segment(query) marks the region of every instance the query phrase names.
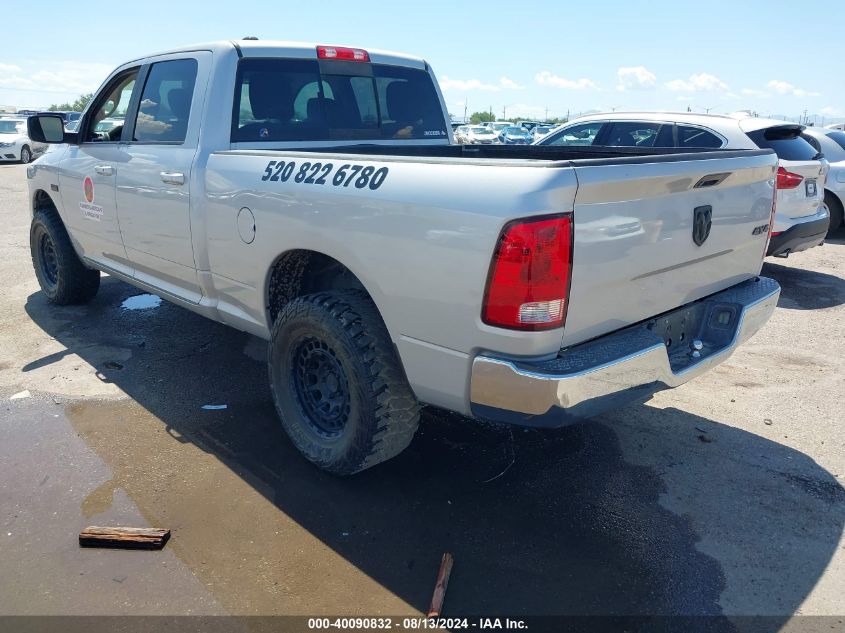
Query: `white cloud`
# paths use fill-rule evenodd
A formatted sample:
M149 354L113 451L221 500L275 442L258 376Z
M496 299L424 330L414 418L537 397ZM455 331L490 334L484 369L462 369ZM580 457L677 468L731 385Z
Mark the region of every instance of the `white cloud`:
M551 86L560 88L581 90L582 89L598 89L598 87L592 80L585 78L581 78L577 80L571 80L555 75L548 71L543 71L535 74L535 81L541 85Z
M728 85L723 82L717 77L711 74L705 73L698 73L690 76L688 80L677 79L667 82L666 87L670 90L674 91L693 92L703 92L724 91L728 91Z
M617 72L618 81L617 90L621 91L630 90L643 90L655 88L656 82L656 76L643 66L638 66L634 67L620 67Z
M766 85L780 95L789 95L798 97L819 96L821 93L808 91L804 89L798 88L787 82L779 80L772 80Z
M502 76L499 81L500 86L504 89L521 90L525 88L523 86L508 78L509 77Z
M755 89L744 88L740 91L743 96L758 98L770 98L771 96L770 94L764 91Z
M451 90L466 91L476 90L494 92L502 90L522 90L524 87L507 77L502 76L497 84L486 83L478 79L461 80L459 79L451 79L444 75L443 78L439 81L441 89L445 91Z
M0 73L18 73L22 71L22 70L18 65L0 63Z

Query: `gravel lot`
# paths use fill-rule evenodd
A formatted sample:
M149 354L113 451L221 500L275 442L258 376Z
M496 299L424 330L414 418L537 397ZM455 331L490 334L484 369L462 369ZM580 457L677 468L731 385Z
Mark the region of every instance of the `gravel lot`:
M456 560L444 614L767 614L784 621L792 614L845 614L845 582L845 445L842 409L845 381L845 238L790 258L766 261L763 273L780 281L784 291L772 322L726 363L699 380L603 418L553 432L493 429L437 412L427 412L414 445L399 458L352 479L337 480L312 469L294 452L275 418L265 375L265 343L166 303L144 310L125 310L121 303L142 292L108 277L90 306L51 309L38 290L29 259L25 167L0 165L0 463L0 614L412 614L427 609L441 553L451 550ZM81 527L100 524L170 526L174 536L162 552L80 550L75 539ZM204 404L227 404L226 410L203 411ZM32 397L9 400L25 389Z

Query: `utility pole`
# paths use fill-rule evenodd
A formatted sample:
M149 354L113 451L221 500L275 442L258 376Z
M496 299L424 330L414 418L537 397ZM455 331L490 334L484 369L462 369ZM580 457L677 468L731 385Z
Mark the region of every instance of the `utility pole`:
M806 108L803 112L803 123L806 123L807 121L807 110Z
M467 98L465 98L465 102L464 113L463 123L466 124L467 122L467 114L468 102Z
M545 109L545 113L544 122L547 122L548 120L548 106L546 106Z
M506 111L507 105L503 106L503 120L507 119L506 118Z

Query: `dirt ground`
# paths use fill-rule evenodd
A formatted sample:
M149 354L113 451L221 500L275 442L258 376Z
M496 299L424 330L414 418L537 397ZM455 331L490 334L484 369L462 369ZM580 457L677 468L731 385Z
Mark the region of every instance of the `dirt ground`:
M443 551L456 557L444 614L764 614L787 620L792 614L845 614L845 443L842 404L845 388L845 238L785 259L768 259L762 273L781 282L783 294L771 322L726 363L696 381L600 419L551 432L490 428L436 411L427 412L413 446L395 460L345 481L325 475L306 464L290 445L275 417L267 384L263 342L168 304L131 311L122 302L143 292L107 277L96 300L83 307L51 308L38 290L29 259L25 167L0 165L0 568L0 614L413 614L426 610ZM85 525L157 525L172 528L172 541L160 553L79 549L76 535Z

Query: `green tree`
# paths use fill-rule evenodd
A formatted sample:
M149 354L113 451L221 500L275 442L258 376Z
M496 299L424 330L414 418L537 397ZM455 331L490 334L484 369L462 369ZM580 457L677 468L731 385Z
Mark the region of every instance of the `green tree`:
M491 113L487 112L476 112L471 115L470 120L471 124L478 124L484 122L491 121L495 121L495 117Z
M52 104L48 109L50 111L83 111L84 109L93 97L93 93L81 94L73 103Z

